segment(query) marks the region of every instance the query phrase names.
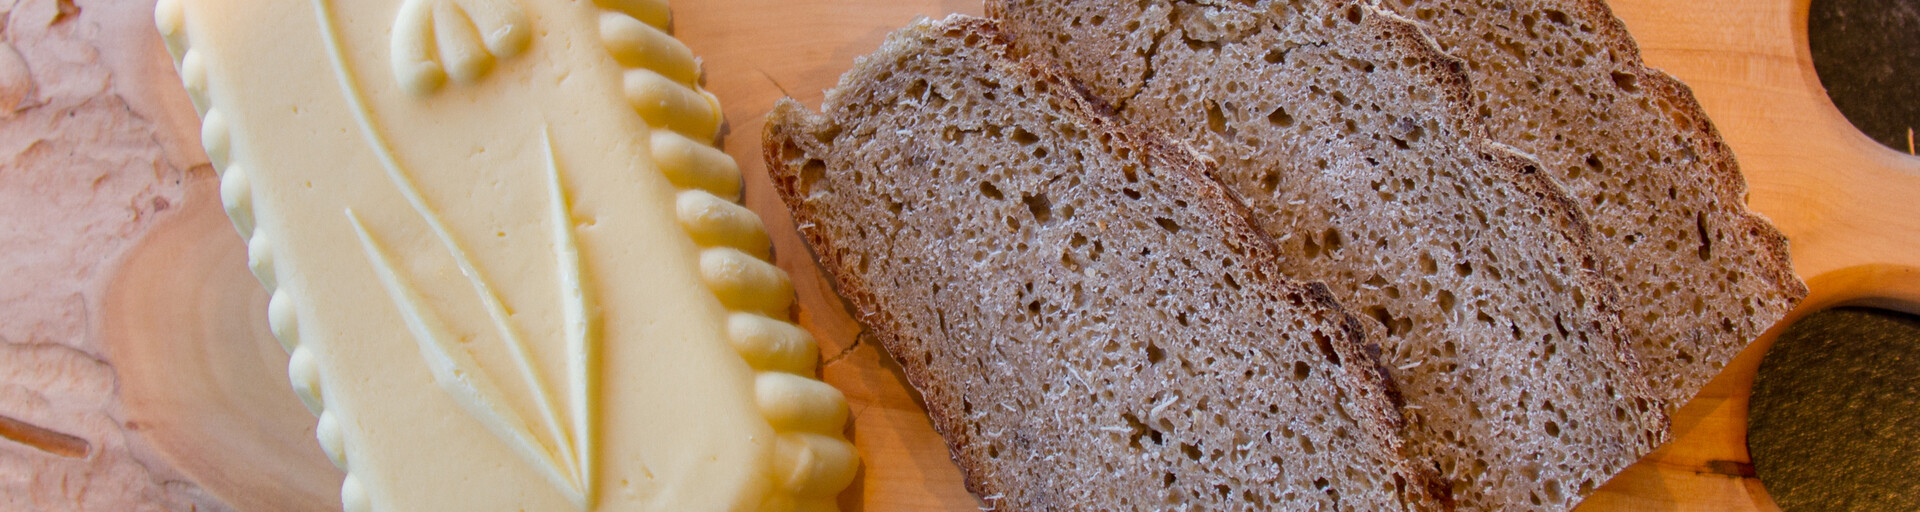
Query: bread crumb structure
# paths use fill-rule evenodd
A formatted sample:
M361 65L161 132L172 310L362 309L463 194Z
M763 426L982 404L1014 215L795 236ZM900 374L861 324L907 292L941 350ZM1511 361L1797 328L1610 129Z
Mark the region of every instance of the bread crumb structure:
M1204 175L1208 166L1182 147L1118 124L1047 63L1015 59L991 21L956 17L917 23L893 35L878 53L860 59L815 115L788 99L774 110L765 143L777 186L817 255L864 321L905 368L976 492L995 510L1149 510L1154 509L1429 510L1444 487L1401 456L1392 393L1357 321L1332 302L1324 288L1283 278L1273 246L1224 189Z
M1627 27L1599 0L1389 0L1380 4L1419 22L1443 49L1464 60L1478 116L1487 122L1490 136L1538 157L1545 172L1564 185L1595 226L1595 242L1608 273L1619 287L1627 336L1647 371L1650 389L1672 409L1686 403L1736 355L1807 296L1807 286L1793 274L1783 234L1746 206L1746 184L1733 155L1685 83L1645 65Z
M1665 405L1650 393L1621 323L1617 295L1592 244L1591 228L1576 205L1531 159L1489 140L1472 102L1462 62L1439 51L1414 24L1365 2L1333 0L1239 2L1001 0L991 6L1019 50L1055 59L1114 105L1122 118L1188 141L1220 164L1217 176L1245 200L1264 229L1280 241L1283 271L1294 278L1326 282L1343 305L1365 314L1368 329L1381 336L1385 359L1406 397L1407 439L1416 457L1450 480L1453 499L1465 510L1568 510L1616 473L1666 441Z

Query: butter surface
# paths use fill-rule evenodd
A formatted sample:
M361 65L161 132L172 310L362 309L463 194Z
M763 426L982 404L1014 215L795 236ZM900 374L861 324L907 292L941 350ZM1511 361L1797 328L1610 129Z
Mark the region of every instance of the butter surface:
M847 414L843 396L810 375L818 353L806 332L784 321L793 294L784 274L765 261L767 237L756 216L737 205L738 169L710 143L720 121L717 100L697 86L697 62L665 32L665 4L649 0L271 0L162 0L155 17L203 118L203 139L222 180L221 196L248 245L252 270L273 293L268 314L275 333L291 352L291 384L319 417L315 435L348 477L341 494L347 510L830 510L857 462L840 432Z

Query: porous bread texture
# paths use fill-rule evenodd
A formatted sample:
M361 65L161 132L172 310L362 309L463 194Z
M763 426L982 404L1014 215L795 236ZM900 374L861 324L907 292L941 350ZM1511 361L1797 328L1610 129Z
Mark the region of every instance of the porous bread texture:
M816 255L866 325L902 364L975 491L992 510L1433 510L1431 492L1443 489L1401 456L1391 387L1356 319L1336 305L1324 288L1282 278L1271 244L1189 150L1113 122L1046 63L1011 60L996 28L986 20L957 16L936 22L922 20L894 34L877 54L860 59L815 115L789 99L776 107L769 120L764 146L777 188Z
M1409 448L1452 482L1452 496L1465 510L1565 510L1667 438L1667 416L1650 392L1621 331L1613 285L1599 272L1586 224L1568 197L1529 160L1489 141L1475 116L1460 62L1441 53L1409 22L1358 1L1199 2L1155 0L1004 0L989 4L1021 51L1052 57L1114 102L1122 118L1186 139L1220 163L1216 176L1246 200L1261 225L1280 242L1283 270L1294 278L1327 282L1343 304L1370 317L1407 402Z
M1619 284L1627 333L1656 394L1675 409L1690 399L1749 343L1795 307L1808 290L1792 272L1785 239L1767 220L1746 208L1746 185L1734 157L1686 85L1666 74L1646 67L1631 36L1603 2L1594 0L1385 0L1380 3L1420 22L1441 47L1466 62L1478 111L1493 137L1534 155L1578 199L1600 236L1595 240L1611 277Z

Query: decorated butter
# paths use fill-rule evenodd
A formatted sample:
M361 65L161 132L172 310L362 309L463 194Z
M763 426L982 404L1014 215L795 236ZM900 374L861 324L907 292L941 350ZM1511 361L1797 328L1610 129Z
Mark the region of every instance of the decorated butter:
M699 86L699 66L691 51L668 33L668 9L660 0L160 0L155 19L202 119L202 142L221 176L220 197L248 246L250 268L271 293L267 314L273 332L290 352L290 384L318 418L315 437L347 475L341 493L347 511L524 510L833 510L858 461L842 434L848 411L841 392L812 377L818 352L807 332L786 321L793 292L785 274L767 262L770 242L757 216L737 203L741 178L733 160L712 145L721 120L717 99Z

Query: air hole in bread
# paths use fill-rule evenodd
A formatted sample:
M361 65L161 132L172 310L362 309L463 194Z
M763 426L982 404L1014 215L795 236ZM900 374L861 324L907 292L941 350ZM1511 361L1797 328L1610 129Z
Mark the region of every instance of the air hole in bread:
M780 149L779 160L787 162L794 162L799 161L807 157L804 149L800 148L795 142L788 140L780 144L781 150Z
M1713 238L1710 234L1705 211L1696 212L1696 221L1695 225L1700 246L1697 251L1698 258L1703 262L1712 260L1713 254Z
M1203 457L1199 447L1191 444L1181 443L1181 452L1190 460L1197 462L1201 461Z
M993 200L1002 200L1005 198L1001 191L992 183L988 181L982 181L978 187L981 194Z
M1619 89L1630 94L1640 92L1637 75L1632 73L1614 72L1611 75L1612 80Z
M928 84L926 80L922 79L916 79L904 90L904 97L917 100L922 98L926 93L928 89Z
M1182 227L1175 221L1171 219L1163 217L1155 217L1155 222L1160 228L1170 233L1179 233Z
M1014 142L1021 145L1030 145L1035 143L1040 139L1036 135L1030 132L1023 127L1015 126L1011 135L1010 139Z
M1260 182L1262 189L1270 195L1277 192L1281 177L1278 172L1268 171L1262 175Z
M1325 334L1320 332L1314 332L1312 336L1324 356L1332 363L1336 365L1340 364L1341 358L1333 346L1331 338Z
M1326 252L1330 253L1338 251L1344 247L1344 240L1340 231L1336 228L1328 228L1323 235Z
M1263 58L1268 64L1277 64L1283 62L1286 58L1288 50L1284 48L1277 48L1268 51Z
M1022 202L1036 221L1042 224L1047 224L1051 222L1053 218L1053 210L1052 205L1045 193L1041 193L1036 195L1030 195L1024 196Z
M1288 128L1294 126L1296 121L1294 117L1285 110L1284 107L1275 107L1266 117L1267 121L1273 126L1283 128Z
M1232 135L1232 131L1227 122L1226 116L1219 104L1212 102L1207 102L1205 109L1208 129L1217 134L1228 135Z
M816 186L824 177L826 168L824 161L817 159L808 159L801 165L799 176L800 180L799 187L801 195L811 197L816 192Z
M1389 286L1389 282L1383 277L1377 274L1375 274L1361 284L1365 286L1376 289L1384 288Z
M1565 12L1550 9L1546 11L1547 18L1554 23L1559 25L1566 26L1571 24L1570 18Z

